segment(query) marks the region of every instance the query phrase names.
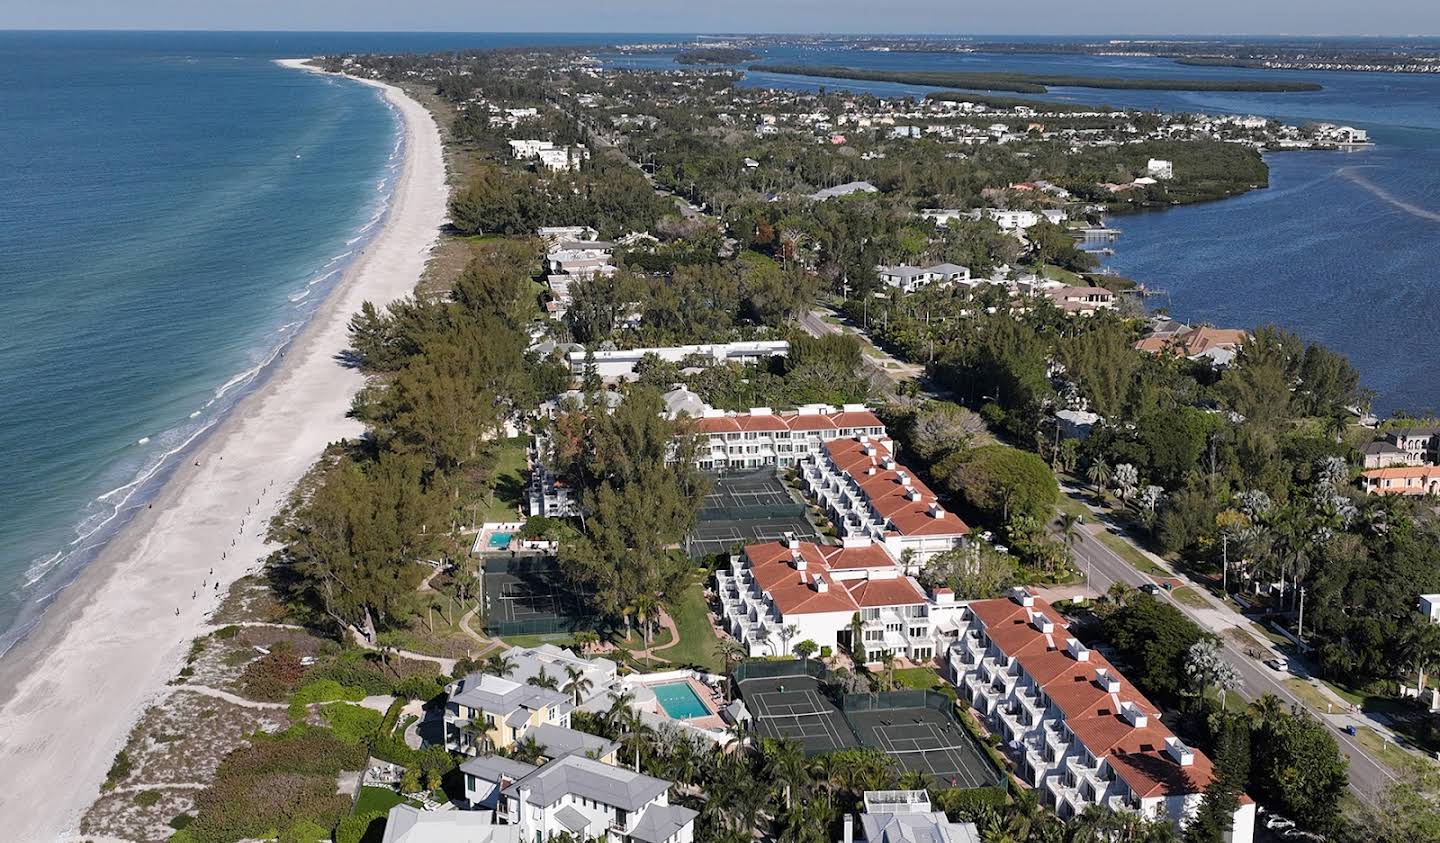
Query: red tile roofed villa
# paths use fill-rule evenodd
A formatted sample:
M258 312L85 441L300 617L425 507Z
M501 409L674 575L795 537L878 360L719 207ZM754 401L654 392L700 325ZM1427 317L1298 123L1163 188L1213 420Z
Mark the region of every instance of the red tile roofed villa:
M1186 746L1161 722L1159 709L1133 688L1105 658L1069 635L1061 616L1047 603L1018 588L1009 597L971 602L963 612L958 640L951 646L947 661L961 697L979 712L981 720L1017 763L1016 775L1038 790L1042 800L1063 818L1073 817L1090 805L1135 811L1151 819L1166 819L1181 830L1193 817L1214 772L1207 756ZM1243 795L1228 838L1233 843L1251 843L1256 804Z
M753 408L744 414L712 410L694 422L694 431L703 438L697 449L697 464L702 469L785 467L795 464L818 450L823 443L836 439L860 434L883 435L884 424L864 405L848 404L838 408L818 404L803 406L792 412L778 412L766 407Z
M1399 466L1375 469L1362 472L1361 481L1366 492L1370 494L1419 496L1440 494L1440 466L1427 465Z
M885 651L917 661L929 661L937 651L937 629L953 629L961 607L947 589L928 596L912 578L904 575L885 548L864 538L851 538L838 547L792 540L751 545L731 558L729 568L716 572L716 588L727 628L752 656L789 655L796 644L806 640L834 649L849 642L852 618L860 615L865 648L877 661ZM793 626L793 635L784 631Z
M906 560L912 572L934 555L957 547L969 531L967 524L940 505L936 494L895 459L893 442L886 437L864 434L825 443L813 457L802 464L802 481L807 495L824 509L842 536L866 537L882 545L896 560Z
M1236 329L1222 329L1206 326L1198 326L1172 336L1148 336L1136 342L1135 348L1152 353L1167 351L1191 358L1213 355L1217 352L1236 352L1248 338L1247 331Z

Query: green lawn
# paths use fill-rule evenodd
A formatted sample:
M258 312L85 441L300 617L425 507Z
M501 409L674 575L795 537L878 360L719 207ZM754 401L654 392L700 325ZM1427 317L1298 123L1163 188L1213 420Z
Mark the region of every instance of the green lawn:
M894 680L901 689L910 690L931 690L943 693L950 691L949 695L953 696L953 688L949 683L942 679L934 668L926 667L898 669L894 671Z
M361 790L353 811L356 815L362 815L373 812L387 812L396 805L402 804L405 800L401 795L387 788L364 786Z
M670 606L669 610L679 632L680 641L675 646L657 653L675 665L696 665L718 674L723 666L716 652L717 637L709 622L703 592L703 577L696 576L678 599Z
M1178 602L1190 607L1200 609L1209 608L1210 604L1192 588L1188 587L1182 587L1173 590L1171 593Z
M1055 265L1043 264L1040 268L1038 274L1044 278L1058 281L1073 286L1089 286L1085 279L1075 273Z
M1296 695L1306 706L1313 709L1319 713L1328 713L1341 710L1341 706L1337 705L1326 695L1307 681L1297 678L1290 678L1283 681L1286 688Z
M1149 559L1146 555L1128 541L1107 529L1097 534L1099 540L1133 567L1139 571L1153 577L1168 577L1172 575Z
M518 516L517 509L523 502L525 484L526 456L526 441L523 436L500 442L494 477L494 492L485 503L481 510L482 521L495 522L515 521Z

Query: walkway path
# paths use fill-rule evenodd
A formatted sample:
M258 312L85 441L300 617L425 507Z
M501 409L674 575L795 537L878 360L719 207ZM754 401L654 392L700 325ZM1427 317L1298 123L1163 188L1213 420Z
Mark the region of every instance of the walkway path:
M176 688L176 693L188 691L201 695L219 699L246 708L271 710L288 708L288 704L281 702L265 702L253 700L226 691L203 685L181 685Z
M448 675L454 672L458 660L453 658L439 657L393 648L383 648L386 653L410 659L430 662L439 665L442 672ZM348 630L353 641L361 648L376 652L381 652L382 648L370 643L356 630L352 628Z

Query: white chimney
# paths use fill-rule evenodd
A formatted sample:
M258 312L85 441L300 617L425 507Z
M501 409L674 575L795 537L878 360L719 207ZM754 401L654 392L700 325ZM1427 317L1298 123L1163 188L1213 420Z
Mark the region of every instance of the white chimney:
M1067 639L1066 644L1068 653L1078 662L1085 662L1089 660L1090 653L1089 649L1078 640L1072 637Z
M1038 631L1047 635L1053 633L1054 627L1054 622L1042 613L1032 613L1030 620L1033 627Z
M921 492L919 490L912 487L906 493L906 498L913 502L917 502L921 500L922 496Z
M943 519L945 516L945 511L937 502L930 504L929 513L934 519Z
M828 584L821 575L821 574L817 572L812 574L812 583L814 590L818 593L824 593L828 592Z
M843 834L842 843L854 843L854 816L848 813L844 815L843 830Z
M1095 679L1100 688L1108 693L1119 693L1121 686L1119 678L1111 674L1107 668L1097 668L1095 672Z
M911 482L911 478L907 471L901 470L896 472L897 479L902 485L909 486Z
M1034 596L1028 592L1025 588L1016 586L1010 590L1010 599L1023 607L1032 607L1034 604Z
M788 548L793 551L798 551L800 547L800 541L793 532L786 532L784 536Z
M807 560L797 551L792 552L791 562L795 570L803 572L807 569Z
M1148 717L1140 708L1130 701L1124 701L1120 707L1120 713L1134 728L1145 728L1148 724Z
M866 469L865 474L868 476L872 476L877 473L877 469L873 464Z
M1183 767L1193 765L1195 760L1195 752L1188 747L1177 737L1172 736L1165 739L1165 751L1176 763Z

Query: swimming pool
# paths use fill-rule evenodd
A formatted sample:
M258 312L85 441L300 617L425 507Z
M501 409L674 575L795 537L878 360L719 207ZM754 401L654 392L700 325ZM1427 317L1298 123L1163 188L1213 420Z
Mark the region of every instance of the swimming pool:
M493 549L498 549L502 550L508 548L512 540L513 534L506 532L492 532L488 539L488 546Z
M669 716L674 719L688 719L708 716L712 713L699 697L689 682L682 681L651 686L659 702Z

